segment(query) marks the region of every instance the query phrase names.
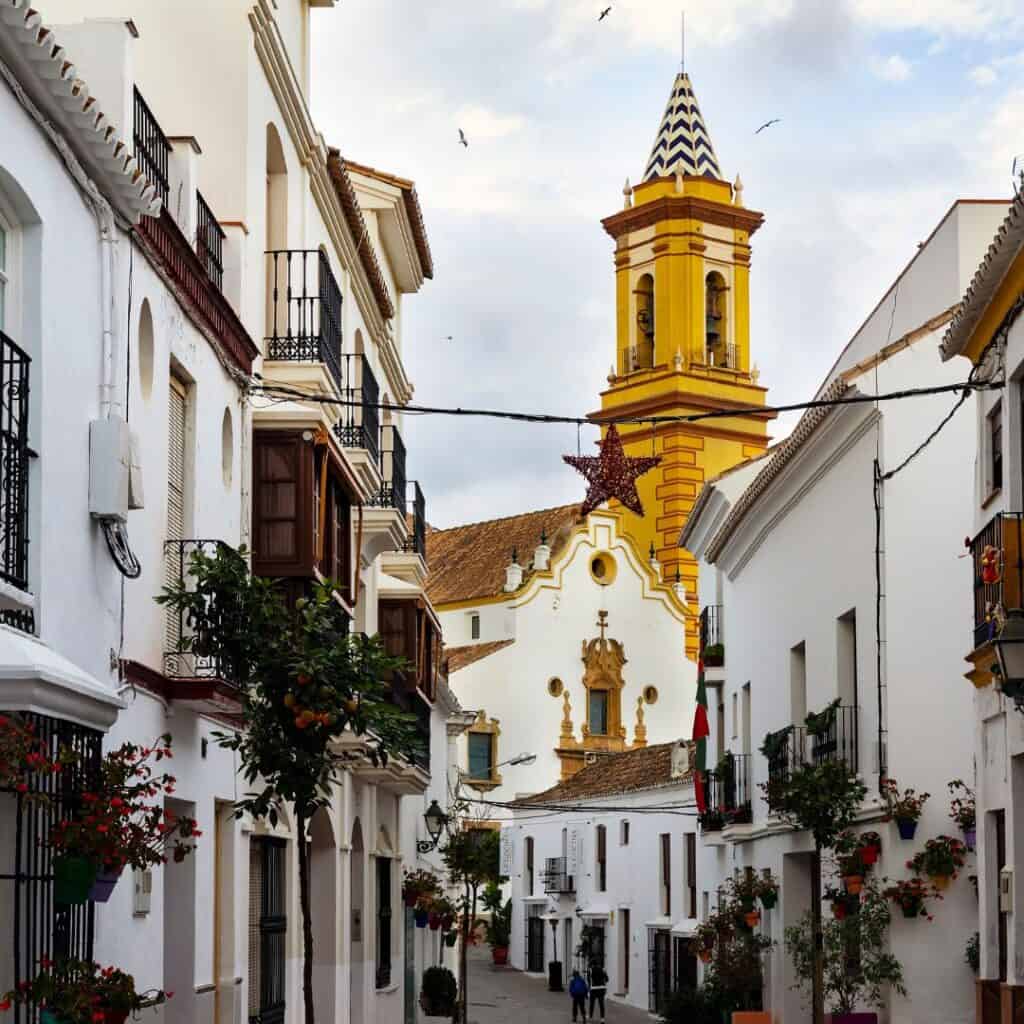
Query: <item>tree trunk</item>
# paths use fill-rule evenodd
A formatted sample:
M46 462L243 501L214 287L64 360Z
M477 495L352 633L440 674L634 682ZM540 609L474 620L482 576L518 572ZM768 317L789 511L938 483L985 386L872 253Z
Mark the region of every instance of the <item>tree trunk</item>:
M812 981L812 1002L813 1024L824 1024L824 981L821 880L821 846L816 841L811 867L811 883L812 889L811 900L813 948L814 958Z
M296 828L298 848L300 901L303 935L303 996L305 1024L315 1024L315 1015L313 997L313 934L311 916L309 864L309 854L306 835L307 816L304 809L296 806Z

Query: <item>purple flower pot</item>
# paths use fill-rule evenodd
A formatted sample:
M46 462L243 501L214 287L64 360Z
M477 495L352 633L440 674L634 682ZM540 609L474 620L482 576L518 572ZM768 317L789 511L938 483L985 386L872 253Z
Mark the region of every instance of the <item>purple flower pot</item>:
M965 845L968 851L974 851L976 847L976 828L963 829L963 832Z
M873 1013L861 1013L839 1014L825 1014L825 1024L877 1024L878 1020L877 1014Z
M124 868L113 870L104 870L98 873L89 891L89 900L99 903L104 903L108 902Z
M900 838L903 840L912 840L915 836L917 825L917 821L912 819L896 818ZM870 1017L875 1015L866 1015Z

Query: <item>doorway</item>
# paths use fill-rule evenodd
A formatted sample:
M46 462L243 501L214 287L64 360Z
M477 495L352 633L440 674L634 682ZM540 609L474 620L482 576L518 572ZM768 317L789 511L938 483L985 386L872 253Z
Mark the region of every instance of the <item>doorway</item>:
M526 958L526 971L534 973L541 973L545 972L544 947L545 922L540 915L541 909L539 905L533 904L528 906L526 920L527 933L526 938L527 953Z
M312 818L309 831L310 871L311 905L311 921L314 939L313 998L316 1018L330 1021L335 1015L337 956L336 892L337 878L336 849L332 825L327 810L321 807Z
M619 989L621 994L629 993L630 983L631 932L630 909L622 908L619 912L619 976L620 980Z
M165 1003L163 1018L165 1024L191 1024L198 1016L195 993L196 917L196 859L193 855L176 863L172 857L162 869L164 893L163 938L163 988L175 992L175 998ZM166 813L178 816L195 817L194 804L170 800L166 800Z
M563 982L567 989L570 978L574 961L573 928L573 918L565 918L563 924Z
M285 965L287 934L285 879L286 844L284 840L267 837L253 837L250 846L249 962L249 1024L283 1024L285 1013Z
M365 1024L366 959L365 954L364 914L365 902L365 854L361 824L357 817L353 827L350 857L350 992L350 1024Z
M661 1014L664 1010L668 997L671 993L671 981L670 932L666 929L650 929L649 934L649 1003L648 1008L650 1012Z

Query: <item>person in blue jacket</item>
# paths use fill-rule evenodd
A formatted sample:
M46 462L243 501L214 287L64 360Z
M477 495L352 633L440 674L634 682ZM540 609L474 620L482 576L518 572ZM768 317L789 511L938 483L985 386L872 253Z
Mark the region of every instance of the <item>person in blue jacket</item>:
M572 999L572 1020L577 1022L577 1011L579 1011L582 1021L587 1021L586 1006L586 999L589 989L587 983L577 970L573 970L569 986L569 993Z

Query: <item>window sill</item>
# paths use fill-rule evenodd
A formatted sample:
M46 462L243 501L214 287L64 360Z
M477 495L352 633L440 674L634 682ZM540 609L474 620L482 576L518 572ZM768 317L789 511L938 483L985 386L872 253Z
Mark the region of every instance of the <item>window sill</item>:
M466 785L479 791L487 791L492 790L498 787L502 784L502 780L501 776L496 776L489 780L479 779L473 779L467 776L463 776L463 781Z
M980 505L981 509L986 509L1001 493L1002 488L998 487L989 491L986 497L982 500Z
M394 993L399 990L399 983L395 982L383 988L375 988L375 995L385 995Z
M34 610L35 604L35 598L33 594L4 581L0 581L0 609L23 610Z

